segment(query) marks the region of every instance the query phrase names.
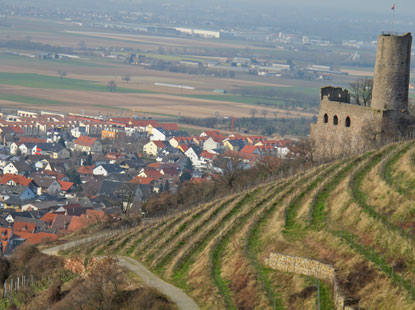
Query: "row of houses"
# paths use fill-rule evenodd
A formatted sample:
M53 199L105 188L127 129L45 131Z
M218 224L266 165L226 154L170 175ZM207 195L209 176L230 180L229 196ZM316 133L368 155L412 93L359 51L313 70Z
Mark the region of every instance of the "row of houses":
M4 230L3 254L25 240L35 242L49 238L53 241L60 233L70 232L110 216L114 218L120 215L120 210L126 191L133 196L131 206L140 213L141 207L152 195L162 192L175 193L182 183L188 180L196 182L207 176L222 173L215 163L217 157L238 157L244 164L244 168L253 167L262 156L269 155L289 158L293 142L282 140L270 140L260 136L222 135L219 131L209 130L193 137L173 123L163 123L156 120L139 120L132 118L108 118L69 114L65 115L42 112L17 111L16 113L0 115L0 132L3 143L0 147L0 229ZM142 151L128 151L127 145L134 145L138 140L142 146ZM26 224L14 225L18 216L30 218ZM36 229L30 224L31 220L36 222ZM24 234L21 227L26 227ZM23 221L18 218L17 224Z
M162 157L165 152L179 152L189 158L194 168L201 170L211 169L214 168L213 163L215 158L220 155L238 157L245 161L249 167L254 166L257 160L262 156L277 156L281 158L287 158L292 151L292 147L295 142L284 140L269 140L262 136L243 136L235 134L224 136L218 131L214 130L210 131L206 131L197 136L167 136L164 131L156 128L152 130L157 135L151 135L150 142L143 146L143 153L151 157L155 157L157 161L162 161Z

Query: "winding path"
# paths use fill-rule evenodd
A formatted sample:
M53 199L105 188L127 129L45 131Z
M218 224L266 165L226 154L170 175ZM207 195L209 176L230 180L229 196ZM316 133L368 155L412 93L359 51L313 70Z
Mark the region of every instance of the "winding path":
M167 296L177 305L180 310L198 310L200 309L193 299L188 296L180 289L162 280L137 261L131 258L123 256L117 256L119 266L125 267L139 276L143 281L147 285L156 289ZM54 247L42 250L43 253L49 255L58 255L59 251L66 249L72 248L80 244L90 242L104 237L101 235L91 237L82 239L81 240L73 241Z

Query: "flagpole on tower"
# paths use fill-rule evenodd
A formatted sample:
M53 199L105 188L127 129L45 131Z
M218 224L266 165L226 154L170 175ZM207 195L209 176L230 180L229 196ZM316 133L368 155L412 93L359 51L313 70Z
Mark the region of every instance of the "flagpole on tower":
M394 3L392 7L393 14L392 27L392 32L395 32L395 12L396 4Z

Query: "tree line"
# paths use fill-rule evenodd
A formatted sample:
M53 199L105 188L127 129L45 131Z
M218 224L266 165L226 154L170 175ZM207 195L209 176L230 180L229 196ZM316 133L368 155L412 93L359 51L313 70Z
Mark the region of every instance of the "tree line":
M282 118L277 116L282 113L276 113L273 115L266 110L258 110L253 107L250 112L251 117L237 118L234 123L234 132L249 134L257 134L270 136L274 135L287 136L285 135L300 136L307 136L309 133L309 128L311 123L316 121L316 117L308 118ZM231 122L231 118L221 118L217 117L205 118L200 118L180 117L179 123L187 124L223 130L230 130ZM287 112L289 117L291 112Z

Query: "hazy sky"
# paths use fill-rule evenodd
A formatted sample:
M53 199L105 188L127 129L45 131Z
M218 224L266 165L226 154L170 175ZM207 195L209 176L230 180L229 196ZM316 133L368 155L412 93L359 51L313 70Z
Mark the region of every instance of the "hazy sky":
M402 0L398 1L390 0L289 0L284 3L284 1L266 0L241 0L246 3L251 3L255 4L258 1L265 3L271 4L277 6L281 5L294 6L305 6L309 7L320 8L324 7L332 9L346 9L356 11L364 11L391 12L392 5L396 2L396 13L400 12L405 14L405 12L409 13L408 10L412 10L412 13L414 13L415 7L415 1L411 0Z
M287 0L283 1L279 0L217 0L214 2L241 2L249 4L258 4L258 2L266 4L276 8L281 7L286 7L290 9L297 9L301 7L305 7L315 11L321 10L326 12L330 11L331 15L334 13L338 13L340 18L342 15L342 10L347 11L347 13L355 12L357 15L361 15L374 13L377 15L379 14L386 17L394 12L391 9L393 4L396 3L396 9L395 14L397 19L401 16L415 15L415 0L397 0L399 1L391 0ZM193 0L197 2L201 0Z

